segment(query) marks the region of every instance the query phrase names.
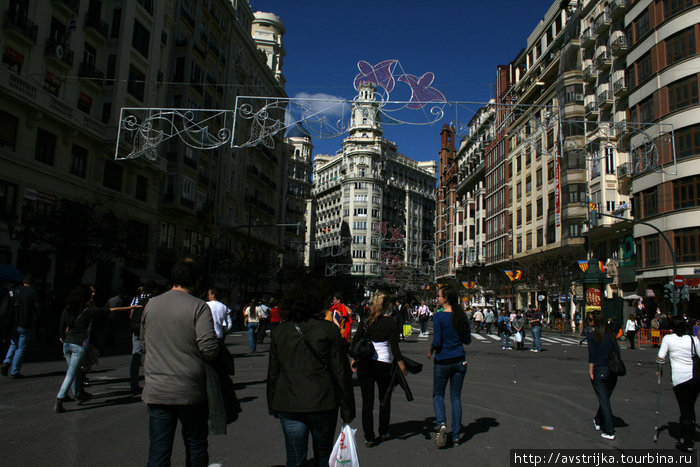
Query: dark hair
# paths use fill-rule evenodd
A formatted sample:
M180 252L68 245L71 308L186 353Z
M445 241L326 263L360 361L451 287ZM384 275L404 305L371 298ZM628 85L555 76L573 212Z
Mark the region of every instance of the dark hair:
M671 318L669 317L671 324L672 329L674 333L678 336L683 336L688 334L688 325L685 320L681 317L675 317Z
M469 322L461 305L459 294L455 288L449 285L440 287L443 296L452 309L452 323L460 336L465 335L469 330Z
M185 257L178 260L171 270L171 280L173 285L182 287L186 289L190 289L196 286L201 275L201 266L197 261L190 257Z
M344 300L341 292L336 292L335 294L334 292L333 298L337 298L340 301Z
M605 315L601 311L597 311L593 313L594 325L594 336L596 342L601 342L606 335L612 335L612 331L610 327L607 322Z
M280 302L279 306L283 319L298 322L305 321L314 318L319 317L323 310L324 304L318 285L307 275L301 275L294 283L291 288L285 292Z
M31 274L26 274L22 282L25 284L30 286L34 284L35 280L34 276Z
M211 292L214 297L218 299L220 296L220 290L216 287L209 287L208 292Z
M85 308L92 298L92 289L90 285L84 284L78 286L69 293L66 299L66 307L72 314L76 316Z

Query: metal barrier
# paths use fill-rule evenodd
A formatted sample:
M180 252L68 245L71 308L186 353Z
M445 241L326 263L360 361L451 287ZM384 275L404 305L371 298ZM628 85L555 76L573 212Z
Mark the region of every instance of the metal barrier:
M660 345L661 341L665 335L669 334L673 331L669 330L649 329L638 329L638 339L639 345L645 344L654 345Z

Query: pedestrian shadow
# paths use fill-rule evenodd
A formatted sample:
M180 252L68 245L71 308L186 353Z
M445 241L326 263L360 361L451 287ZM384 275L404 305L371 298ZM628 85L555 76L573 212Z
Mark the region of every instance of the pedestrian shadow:
M613 426L616 427L625 427L629 426L622 418L613 415Z
M122 390L120 391L112 391L107 393L93 394L93 399L88 402L78 404L75 408L71 409L67 407L66 413L77 412L105 407L132 404L141 402L141 396L132 394L130 390Z
M463 428L463 435L460 439L460 443L466 442L470 440L474 437L479 434L488 432L492 428L498 427L500 425L498 421L494 418L490 417L481 417L472 422Z
M399 423L391 423L389 431L394 434L392 438L397 439L406 440L416 436L423 436L424 439L429 440L431 439L431 435L434 431L436 420L434 416L432 417L428 417L422 420L410 420Z
M89 384L90 387L101 385L105 385L109 384L130 382L132 380L126 376L122 378L118 378L94 379L90 379ZM138 379L140 380L144 380L143 376Z
M683 435L682 432L681 425L677 422L673 422L669 421L666 425L659 427L658 432L660 434L665 430L669 432L669 436L679 442ZM694 436L694 441L699 440L697 431Z
M23 379L30 379L48 377L65 375L66 371L54 371L45 373L37 374L31 374L25 375Z
M263 380L252 381L234 382L234 390L240 390L250 386L258 385L267 383L267 379L263 379Z

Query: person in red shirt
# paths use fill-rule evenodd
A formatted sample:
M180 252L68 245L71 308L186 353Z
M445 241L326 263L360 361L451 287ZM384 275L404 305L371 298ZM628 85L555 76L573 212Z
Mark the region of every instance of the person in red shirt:
M270 332L272 332L275 328L281 321L281 315L279 307L277 303L277 299L273 297L270 301L271 310L270 311L270 328L271 326Z
M342 298L340 293L336 293L333 297L333 304L330 310L333 315L337 311L340 315L340 319L339 326L341 334L347 343L351 342L350 341L351 331L351 326L353 322L352 318L347 307L342 302Z

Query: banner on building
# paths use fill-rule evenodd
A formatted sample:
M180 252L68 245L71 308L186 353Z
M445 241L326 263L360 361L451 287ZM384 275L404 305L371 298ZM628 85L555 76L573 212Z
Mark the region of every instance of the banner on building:
M463 287L467 289L477 288L476 287L476 283L474 282L462 282Z
M559 232L558 240L562 238L561 231L561 190L560 167L559 149L557 144L555 147L554 170L555 180L554 197L555 195L555 227Z
M579 260L578 263L579 267L584 273L587 271L588 267L588 261L584 260Z
M504 271L511 281L520 280L522 277L522 270L506 270Z

